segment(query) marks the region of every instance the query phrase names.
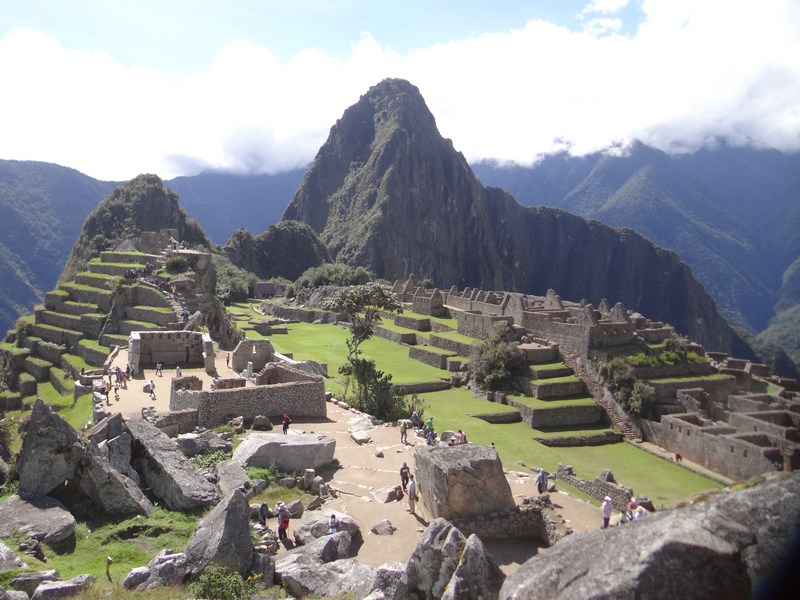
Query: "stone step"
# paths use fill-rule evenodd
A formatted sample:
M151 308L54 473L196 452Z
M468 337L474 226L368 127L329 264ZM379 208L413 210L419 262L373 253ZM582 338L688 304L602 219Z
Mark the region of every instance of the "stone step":
M162 329L162 327L156 324L148 322L131 320L121 320L118 325L118 334L128 335L134 331L156 331Z
M146 266L141 263L113 263L93 262L88 264L88 270L92 273L118 276L123 277L128 270L133 269L143 268Z
M530 369L534 375L534 377L541 380L545 379L569 376L575 374L572 368L562 362L557 363L550 363L546 364L530 365Z
M54 326L45 324L34 324L31 329L32 335L54 344L65 345L69 348L73 346L85 337L83 333Z

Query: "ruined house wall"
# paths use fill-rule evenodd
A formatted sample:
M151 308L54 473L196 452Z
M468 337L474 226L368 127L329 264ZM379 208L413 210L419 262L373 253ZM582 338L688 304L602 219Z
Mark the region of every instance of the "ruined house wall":
M457 313L457 319L458 323L457 330L461 334L480 339L486 339L491 333L496 324L502 322L506 322L510 325L513 325L513 318L506 316L487 315L469 312Z
M559 347L580 356L588 356L589 348L589 326L554 321L551 314L543 313L525 312L520 325L531 332L535 336L544 338L559 345Z
M744 480L759 474L779 469L779 467L765 456L765 451L769 454L774 454L774 448L757 445L737 435L737 429L731 426L707 425L695 415L670 415L662 417L661 423L643 421L642 425L646 438L653 441L670 452L680 453L684 457L726 477L737 480Z

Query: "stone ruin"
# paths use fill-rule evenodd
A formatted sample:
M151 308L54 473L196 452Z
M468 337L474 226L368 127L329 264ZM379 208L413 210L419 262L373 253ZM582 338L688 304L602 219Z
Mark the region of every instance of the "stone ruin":
M244 339L239 342L231 354L231 368L238 373L248 372L245 377L249 378L264 368L267 363L272 362L274 353L274 348L269 340L256 340Z
M177 331L134 331L129 335L128 352L129 362L138 372L144 367L154 367L159 361L166 367L176 366L189 367L202 365L208 374L215 371L213 342L209 334L193 331L179 330Z

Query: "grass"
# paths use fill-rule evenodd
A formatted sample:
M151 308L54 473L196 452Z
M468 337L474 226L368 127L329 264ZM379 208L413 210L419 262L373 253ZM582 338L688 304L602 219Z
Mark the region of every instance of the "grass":
M455 331L447 331L443 332L437 332L430 334L432 335L462 343L474 346L480 345L481 341L479 339L462 334Z
M691 375L676 377L658 378L648 380L657 383L671 383L685 381L706 381L732 379L730 375L717 373L713 374L699 376L695 375Z

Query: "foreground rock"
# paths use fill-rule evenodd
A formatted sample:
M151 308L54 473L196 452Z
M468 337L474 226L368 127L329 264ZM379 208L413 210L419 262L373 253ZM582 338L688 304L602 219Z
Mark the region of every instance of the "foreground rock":
M9 583L10 587L17 591L24 592L28 597L32 596L38 586L42 583L46 582L61 581L61 576L57 571L53 570L22 573L14 577Z
M84 449L75 430L49 407L42 399L37 398L33 407L27 432L24 438L17 465L19 477L19 494L24 495L45 496L58 487L63 485L65 481L73 477L77 466L84 453Z
M418 448L415 454L416 469L415 473L423 503L433 516L447 519L470 518L497 512L503 513L514 510L516 506L509 484L503 471L502 464L494 448L475 444Z
M247 501L241 491L237 489L224 498L217 506L203 518L196 528L184 551L187 561L190 576L198 576L207 565L214 563L246 575L251 566L253 551L253 546L250 536L249 514L250 510Z
M132 457L138 471L153 493L165 503L172 510L189 510L206 507L215 504L219 499L214 487L196 471L191 463L178 449L175 443L165 434L153 425L142 419L129 419L125 424L126 432L132 437Z
M504 578L499 568L485 550L484 546L476 536L470 536L469 542L461 532L445 519L437 518L428 526L410 558L394 597L398 600L411 597L431 599L440 598L448 591L448 598L497 598ZM454 595L454 590L467 595Z
M150 517L154 510L153 506L140 489L132 480L116 471L102 455L100 450L94 442L89 442L84 458L81 462L83 468L80 481L80 489L102 510L110 514L120 515L137 514Z
M172 552L164 549L145 566L132 569L123 581L123 587L130 590L145 591L168 585L175 585L183 582L187 574L187 563L185 554L181 552Z
M55 543L66 539L73 534L76 524L75 518L71 514L61 503L50 497L27 497L23 498L18 495L13 495L0 505L0 538L6 538L16 531L21 531L26 535L41 542Z
M249 487L251 484L251 480L248 474L240 464L233 460L227 460L218 464L215 471L218 481L218 485L223 496L226 496L235 489Z
M285 435L278 433L268 433L256 432L248 435L237 448L232 458L245 468L249 466L267 468L274 464L281 471L290 473L318 467L329 463L333 460L336 443L334 439L324 435L307 434Z
M663 512L621 527L566 537L549 550L530 559L505 581L499 597L506 599L560 598L565 599L658 598L749 598L755 592L757 597L774 597L767 578L783 560L797 560L797 556L787 555L791 543L797 544L797 533L800 529L800 473L783 476L741 492L720 494L692 506Z

